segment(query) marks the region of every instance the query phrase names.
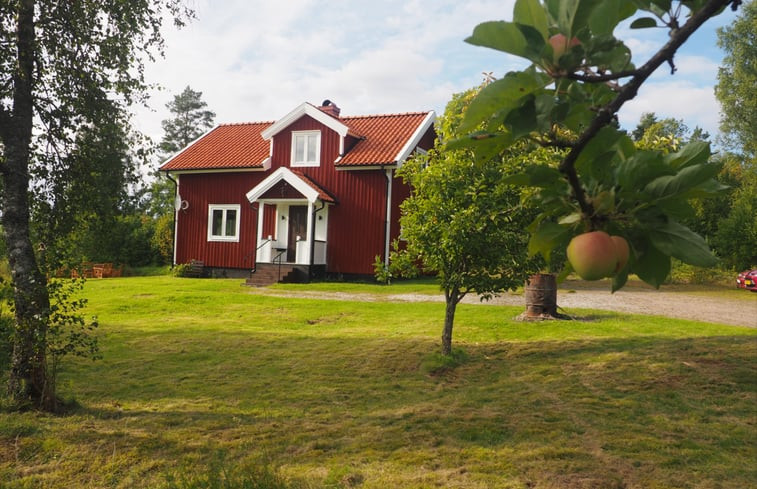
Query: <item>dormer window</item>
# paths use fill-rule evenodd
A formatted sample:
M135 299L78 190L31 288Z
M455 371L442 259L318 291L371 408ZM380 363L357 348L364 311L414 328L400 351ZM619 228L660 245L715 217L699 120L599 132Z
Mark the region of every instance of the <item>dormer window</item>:
M320 162L320 131L292 131L291 167L306 167L319 166Z

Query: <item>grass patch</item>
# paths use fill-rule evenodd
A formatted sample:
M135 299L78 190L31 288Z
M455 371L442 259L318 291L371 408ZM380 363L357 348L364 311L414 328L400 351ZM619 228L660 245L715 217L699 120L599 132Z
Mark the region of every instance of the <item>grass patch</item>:
M254 295L237 280L201 280L159 276L87 281L88 313L99 316L103 361L67 361L60 377L62 394L73 396L82 407L62 417L0 411L0 489L79 487L138 488L250 487L270 476L279 487L341 488L434 487L478 488L588 488L623 487L740 488L757 486L755 417L757 413L757 331L747 328L596 311L579 311L592 321L524 323L513 320L523 308L460 304L454 332L457 361L449 365L437 357L444 312L444 303L350 302Z

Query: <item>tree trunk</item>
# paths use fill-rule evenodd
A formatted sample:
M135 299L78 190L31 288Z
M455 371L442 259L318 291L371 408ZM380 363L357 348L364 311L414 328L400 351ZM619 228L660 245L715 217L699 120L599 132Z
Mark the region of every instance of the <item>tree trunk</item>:
M454 288L449 291L445 291L445 297L446 303L444 327L442 337L442 354L446 356L451 355L452 347L452 333L456 308L457 305L462 298L458 288Z
M29 188L29 168L33 121L33 72L35 47L34 18L34 0L21 0L17 18L17 46L18 60L14 77L13 109L11 113L4 113L0 125L0 141L4 145L2 214L2 221L14 291L15 325L8 391L12 399L20 405L31 403L35 407L51 411L56 409L54 387L49 380L46 361L46 344L47 322L50 305L45 276L40 272L30 237Z

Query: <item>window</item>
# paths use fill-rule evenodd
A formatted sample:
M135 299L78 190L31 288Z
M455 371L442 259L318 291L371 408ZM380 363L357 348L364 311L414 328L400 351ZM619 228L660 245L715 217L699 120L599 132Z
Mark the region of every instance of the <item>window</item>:
M291 166L319 166L320 152L320 131L292 131L292 143Z
M209 205L208 230L208 241L230 241L235 242L239 241L240 213L240 205Z

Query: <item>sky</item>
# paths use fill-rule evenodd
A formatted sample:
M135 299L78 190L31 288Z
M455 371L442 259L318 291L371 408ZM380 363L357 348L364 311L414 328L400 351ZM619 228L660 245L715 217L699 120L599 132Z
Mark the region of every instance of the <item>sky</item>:
M146 82L162 87L151 91L148 109L136 109L134 126L158 143L163 134L160 122L172 116L165 105L188 86L202 93L202 98L216 114L216 123L228 123L277 120L305 101L318 105L327 98L340 106L343 116L436 110L439 115L453 94L480 84L488 71L498 78L512 70L524 69L528 63L520 58L463 42L477 24L491 20L511 20L514 0L281 0L187 0L197 18L179 30L168 20L164 30L165 56L146 66ZM625 105L618 115L623 128L634 129L643 112L654 112L659 118L672 117L683 120L690 128L700 126L715 137L718 131L719 106L713 92L723 53L717 46L716 28L732 23L736 15L728 10L699 29L674 57L677 71L673 76L665 64L646 82L635 99ZM663 45L668 35L665 29L632 30L621 25L614 34L631 48L634 62L639 66Z

